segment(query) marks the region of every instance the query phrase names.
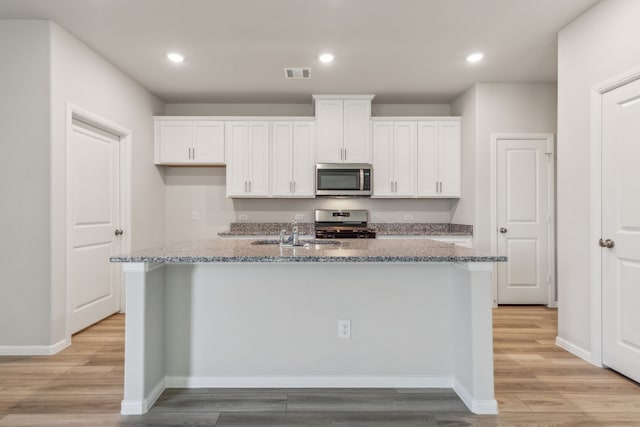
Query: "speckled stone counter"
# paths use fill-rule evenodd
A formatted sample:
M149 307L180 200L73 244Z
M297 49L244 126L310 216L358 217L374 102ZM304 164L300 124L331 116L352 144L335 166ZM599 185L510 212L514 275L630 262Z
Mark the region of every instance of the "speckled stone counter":
M247 239L218 239L214 240L183 242L168 246L146 250L128 255L112 257L111 262L136 263L140 262L157 263L237 263L241 262L264 263L282 262L347 263L378 263L382 262L403 263L456 262L505 262L506 257L478 253L474 250L447 243L438 242L427 239L422 240L408 239L372 239L328 240L326 244L313 244L303 247L281 247L277 244L258 245ZM340 244L331 244L336 241Z
M439 223L369 223L369 227L376 230L379 235L408 236L419 236L423 235L438 236L473 236L473 226L461 224ZM230 231L218 233L219 237L254 236L265 236L278 235L282 229L290 230L292 223L230 223ZM310 235L314 234L314 223L298 223L300 234Z

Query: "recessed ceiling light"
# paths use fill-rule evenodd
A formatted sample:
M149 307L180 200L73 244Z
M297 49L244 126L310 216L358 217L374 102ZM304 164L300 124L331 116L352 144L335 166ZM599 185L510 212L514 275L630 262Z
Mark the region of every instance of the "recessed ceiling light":
M480 52L476 52L471 54L466 57L466 61L472 63L476 63L480 61L484 58L484 53Z
M180 63L184 61L184 57L180 54L175 52L171 52L166 55L169 60L175 63Z
M318 56L319 60L324 63L329 63L333 61L334 60L334 56L332 54L328 53L324 53Z

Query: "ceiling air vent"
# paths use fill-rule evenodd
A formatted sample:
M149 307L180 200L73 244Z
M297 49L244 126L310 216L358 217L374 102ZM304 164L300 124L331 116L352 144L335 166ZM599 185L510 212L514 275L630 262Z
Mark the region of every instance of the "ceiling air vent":
M310 79L311 75L311 69L309 68L294 68L290 67L284 69L286 78L289 79Z

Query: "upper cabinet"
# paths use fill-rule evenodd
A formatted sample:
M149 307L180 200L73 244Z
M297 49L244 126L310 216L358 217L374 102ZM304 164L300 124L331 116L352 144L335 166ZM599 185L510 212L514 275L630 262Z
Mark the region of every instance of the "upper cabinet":
M417 130L416 122L408 121L374 121L372 126L373 136L373 197L400 197L405 198L416 197L416 152Z
M444 120L418 122L417 137L418 187L417 196L423 197L459 198L461 193L461 153L460 120L453 118L449 120Z
M371 163L371 144L370 131L371 103L372 95L352 96L330 95L314 95L316 115L317 137L317 163Z
M372 121L373 143L373 197L402 198L460 198L461 161L460 117L429 117L383 118L375 117Z
M311 198L315 197L314 175L315 167L315 121L274 121L272 125L271 196L276 197L296 197Z
M270 127L269 121L235 121L226 123L227 167L226 171L227 197L269 197L269 163L270 155L269 151Z
M164 165L223 165L225 161L225 146L224 121L163 119L155 118L155 164Z

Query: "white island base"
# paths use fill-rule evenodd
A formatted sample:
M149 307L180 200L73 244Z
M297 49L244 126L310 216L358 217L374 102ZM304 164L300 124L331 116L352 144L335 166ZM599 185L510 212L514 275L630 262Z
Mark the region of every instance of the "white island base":
M295 262L291 263L218 263L154 264L146 262L125 262L127 311L126 320L125 384L121 414L141 414L147 412L165 388L180 387L205 388L405 388L452 388L475 414L497 414L497 403L494 397L491 295L491 262L447 263L412 262L350 263ZM338 320L351 320L351 339L338 338Z

